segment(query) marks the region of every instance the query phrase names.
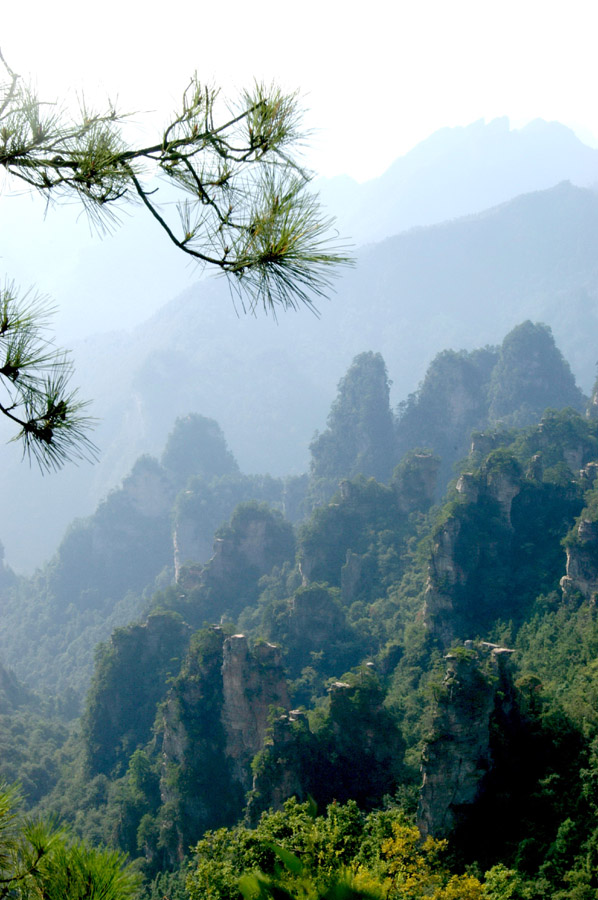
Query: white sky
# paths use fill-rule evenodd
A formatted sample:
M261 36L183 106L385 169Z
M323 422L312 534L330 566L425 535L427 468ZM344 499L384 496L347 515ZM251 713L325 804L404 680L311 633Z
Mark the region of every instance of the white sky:
M517 127L534 118L556 119L572 127L589 143L598 132L598 56L596 49L597 5L591 0L502 0L430 0L356 3L316 0L211 3L183 0L154 4L132 0L94 2L31 0L18 11L17 4L3 4L0 28L0 47L14 70L34 75L41 93L51 98L69 89L84 90L88 98L115 96L124 110L171 110L190 74L196 69L201 77L231 91L258 78L300 90L310 111L307 122L316 131L310 142L309 164L323 175L347 173L361 181L379 174L397 157L438 128L508 115Z
M133 121L152 125L142 140L153 140L175 107L193 71L231 96L257 78L301 93L307 111L305 123L312 131L304 162L320 175L349 174L361 182L380 174L398 157L438 129L507 115L516 128L537 117L569 124L589 144L598 136L598 58L595 39L598 8L594 0L531 0L419 0L415 2L371 0L360 5L330 0L214 2L179 0L152 5L148 1L31 0L21 9L5 0L0 11L0 48L13 70L33 80L42 99L84 96L101 108L110 96L122 111L138 111ZM45 220L44 200L11 196L8 192L0 205L0 271L24 288L33 285L57 303L56 331L60 343L97 331L132 327L197 280L198 270L157 233L153 222L139 212L102 241L91 232L78 204L59 204Z

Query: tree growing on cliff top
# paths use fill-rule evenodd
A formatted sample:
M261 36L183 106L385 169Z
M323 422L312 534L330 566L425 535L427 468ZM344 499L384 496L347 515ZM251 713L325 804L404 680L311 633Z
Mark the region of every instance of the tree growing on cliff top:
M76 197L99 227L114 222L119 209L132 202L142 205L170 239L187 256L228 276L244 311L289 309L304 305L313 308L314 299L327 293L336 267L349 261L330 234L332 220L323 215L317 199L306 190L311 177L297 162L301 117L296 95L283 94L278 88L256 85L241 95L235 108L220 103L218 92L201 84L195 75L183 94L182 103L156 141L145 146L129 146L122 133L123 115L111 106L101 114L82 105L78 118L69 118L56 104L42 102L0 56L5 81L0 86L0 163L6 174L55 201ZM13 285L6 285L0 293L0 411L20 427L17 437L44 468L58 467L67 459L94 455L88 432L90 421L77 397L68 389L69 361L47 341L41 301L20 303ZM171 186L180 200L160 206L159 180Z

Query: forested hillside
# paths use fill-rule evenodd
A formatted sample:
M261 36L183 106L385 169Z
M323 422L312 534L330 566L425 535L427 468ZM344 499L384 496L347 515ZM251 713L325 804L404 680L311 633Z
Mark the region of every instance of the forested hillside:
M594 897L598 888L596 809L598 718L596 714L598 623L598 424L595 394L585 399L547 326L523 321L498 346L439 353L416 392L392 410L386 361L373 350L358 354L341 380L325 428L312 440L309 472L281 479L243 474L217 422L195 413L177 419L159 459L143 456L90 518L73 523L55 557L30 580L2 568L0 587L4 620L0 658L5 666L0 679L3 731L2 776L21 781L28 808L67 823L80 838L126 852L142 875L144 898L235 900L241 896L327 896L326 891L352 889L354 896L489 900Z

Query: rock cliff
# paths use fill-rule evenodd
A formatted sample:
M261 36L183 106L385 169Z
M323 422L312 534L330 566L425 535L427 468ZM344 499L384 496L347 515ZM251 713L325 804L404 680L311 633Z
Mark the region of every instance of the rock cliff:
M270 573L274 567L280 567L294 558L295 544L293 529L280 513L263 503L251 502L237 505L229 523L219 529L213 545L213 556L204 566L178 566L177 577L179 588L193 590L193 596L187 614L198 624L207 621L220 622L227 618L235 620L246 606L256 601L259 595L258 583L261 577ZM180 541L179 561L182 557L185 538L185 528L176 533L175 541Z
M482 459L479 454L494 442L492 434L487 442L482 434L475 437L471 458L472 470L459 475L452 497L441 512L432 535L423 616L428 633L447 651L453 640L487 632L498 619L522 621L537 596L557 590L565 565L562 542L583 508L584 496L595 477L595 465L586 458L596 450L596 439L578 415L574 420L566 411L562 414L548 414L540 425L525 434L525 442L492 450ZM587 522L569 543L567 575L561 586L566 590L579 590L586 596L598 587L597 572L598 560L594 559L593 529ZM584 470L574 470L579 461L585 462Z
M136 624L115 630L109 643L99 649L83 725L84 744L87 764L90 774L119 772L125 768L131 753L150 739L157 705L167 695L167 678L177 676L189 644L191 629L171 614L153 614L143 624Z
M566 548L566 575L562 578L560 583L565 599L571 599L577 591L585 599L595 603L598 595L598 522L582 516L575 529L573 539Z
M187 847L207 829L232 824L242 813L245 793L252 787L252 760L263 749L271 707L288 709L289 703L279 649L269 644L260 644L251 652L244 635L225 636L220 626L196 632L180 675L173 683L159 714L158 729L162 766L161 786L163 834L162 842L169 847L172 860L181 859Z
M247 791L252 785L251 763L255 755L263 748L271 707L288 710L290 705L282 664L280 649L273 644L263 643L257 646L253 654L249 651L246 636L239 634L226 639L223 649L222 677L223 693L222 721L226 735L225 754L231 760L234 777Z
M437 690L437 703L433 726L433 737L425 747L422 763L423 780L417 818L418 826L423 836L443 837L449 834L483 793L485 781L493 766L490 727L496 704L510 694L508 660L512 651L487 643L481 643L475 648L470 640L466 645L446 655L446 675Z

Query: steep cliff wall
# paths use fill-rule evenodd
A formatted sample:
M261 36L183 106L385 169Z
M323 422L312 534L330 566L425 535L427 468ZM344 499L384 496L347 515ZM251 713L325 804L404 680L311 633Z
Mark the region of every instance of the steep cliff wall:
M268 643L259 644L252 655L249 650L246 636L239 634L226 639L223 649L222 677L223 693L222 721L226 735L225 754L231 760L233 775L246 791L252 785L251 763L253 758L263 747L268 721L269 712L272 707L288 710L290 705L282 664L280 648Z
M512 600L508 593L508 580L514 534L511 518L512 502L521 490L521 475L515 460L495 450L488 458L492 461L475 474L468 472L459 478L456 487L457 496L447 516L436 529L433 538L424 604L424 621L429 632L446 650L455 637L463 639L480 632L492 619L501 615Z
M506 435L503 447L481 456L494 442L495 436L476 435L471 449L472 470L459 476L452 498L444 507L433 532L423 615L428 632L446 651L454 639L462 640L486 632L499 619L521 622L537 596L557 590L565 568L562 542L580 513L595 465L587 459L598 451L593 430L582 418L566 411L561 414L547 414L540 425L516 437L510 447ZM577 533L571 541L565 590L578 580L582 593L590 590L594 569L591 528L581 525L581 539ZM575 468L581 460L586 468Z
M289 701L278 648L268 644L259 645L252 653L243 634L226 637L219 627L201 630L193 636L188 656L180 675L171 686L158 718L158 734L161 756L162 842L168 849L173 862L181 859L190 843L198 839L205 830L231 824L242 814L245 793L252 785L251 763L255 755L263 749L271 707L288 709Z
M570 599L577 593L581 594L584 599L595 602L598 595L598 522L582 516L575 529L574 535L571 541L566 547L566 573L560 583L565 598Z
M437 691L437 705L433 725L433 736L425 748L422 761L423 780L417 818L418 826L423 836L443 837L449 834L483 793L485 781L494 764L490 736L490 724L497 704L510 695L508 662L512 651L483 642L474 649L470 640L465 646L446 656L446 674Z
M213 555L204 567L178 568L178 583L185 588L194 587L194 621L200 623L207 620L218 622L224 617L235 620L246 606L256 601L259 594L258 582L261 577L270 573L274 567L282 567L284 563L294 559L295 541L292 525L282 517L281 513L263 504L250 502L237 505L229 522L218 531L213 547ZM184 527L182 532L176 532L174 542L185 539ZM182 553L179 546L179 562Z
M279 808L286 799L294 794L301 799L311 795L321 809L333 801L343 803L353 798L363 810L380 804L384 796L395 792L403 774L405 744L396 720L384 704L385 694L374 672L365 666L358 674L347 675L348 681L334 681L329 688L329 698L318 725L310 732L305 714L296 709L277 718L269 732L265 747L256 760L253 787L249 802L249 814L254 822L264 810L270 807Z
M132 625L115 631L109 643L99 649L94 676L88 697L87 709L83 719L83 736L87 765L91 774L121 772L126 766L129 757L138 746L143 746L150 738L157 705L166 695L168 678L177 676L187 650L191 631L189 627L170 614L160 615L150 615L145 623Z

